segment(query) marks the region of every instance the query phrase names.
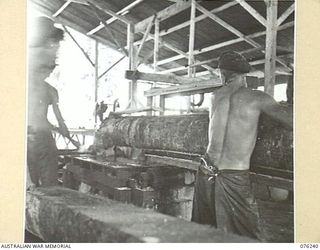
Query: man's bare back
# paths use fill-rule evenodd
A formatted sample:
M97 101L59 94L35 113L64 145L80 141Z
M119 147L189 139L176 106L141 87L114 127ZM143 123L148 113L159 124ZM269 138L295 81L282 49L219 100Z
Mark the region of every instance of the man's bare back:
M250 158L256 142L258 122L261 112L264 112L275 119L287 125L292 127L292 118L268 95L260 91L245 88L245 83L241 82L241 77L232 81L220 89L213 95L210 115L209 134L209 142L207 150L207 154L219 169L249 170L250 164Z

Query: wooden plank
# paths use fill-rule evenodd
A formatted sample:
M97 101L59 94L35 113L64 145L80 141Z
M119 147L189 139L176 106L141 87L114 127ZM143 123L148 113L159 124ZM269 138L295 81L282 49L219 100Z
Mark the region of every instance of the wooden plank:
M156 89L152 89L144 92L145 97L146 96L152 96L165 95L166 97L180 95L188 95L200 93L206 93L211 92L215 89L220 87L223 85L219 82L216 82L212 80L208 80L210 81L206 81L206 83L196 83L184 85L174 86L166 88Z
M158 17L159 21L162 21L184 10L190 7L191 5L191 1L189 0L184 0L176 3L157 13L157 19ZM150 22L153 18L153 16L151 16L139 22L135 25L135 31L138 32L143 32L146 28Z
M257 183L280 188L293 191L293 180L283 178L279 177L272 176L254 173L251 172L250 175L251 180Z
M131 108L124 110L115 112L113 113L121 115L124 114L131 114L143 112L156 111L162 111L162 110L155 107L145 107L143 108Z
M199 166L199 162L185 159L171 158L173 157L163 156L153 155L149 154L145 154L146 158L146 164L162 164L166 166L173 166L190 170L197 171Z
M168 83L179 84L183 85L195 83L198 84L203 84L212 83L212 79L204 81L204 80L200 78L186 77L182 77L174 75L168 75L156 73L145 73L137 71L126 71L125 74L125 78L131 80L141 80L155 82L163 82ZM219 79L220 78L215 79L218 81Z
M278 26L282 24L294 11L295 9L295 3L293 3L282 15L278 18L277 23Z
M276 52L277 30L277 17L278 1L276 0L266 0L267 10L267 27L266 42L265 65L265 78L264 91L273 97L274 93L275 78L276 64Z
M249 13L258 21L264 26L266 27L266 19L256 10L249 4L244 0L235 0Z
M115 13L117 14L120 15L125 15L129 13L129 9L130 10L145 0L135 0L135 1L128 5L119 11ZM91 30L87 33L88 36L92 35L100 30L104 27L102 23L95 28ZM111 18L105 21L107 25L111 24L112 23L118 19L114 17Z

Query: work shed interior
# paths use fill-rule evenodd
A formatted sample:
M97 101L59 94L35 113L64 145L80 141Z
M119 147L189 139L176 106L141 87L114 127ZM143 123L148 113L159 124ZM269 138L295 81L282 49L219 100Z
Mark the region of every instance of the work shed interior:
M167 0L28 0L28 11L30 18L33 13L49 17L66 33L58 60L58 66L50 78L59 91L61 106L72 138L81 144L80 149L73 148L69 140L53 131L59 150L59 186L50 188L41 187L27 191L26 206L26 230L45 242L253 242L253 239L225 232L210 226L191 222L195 180L200 158L205 154L208 143L209 109L211 93L222 86L218 65L219 56L224 52L235 51L244 56L251 66L251 71L245 76L249 88L263 91L272 96L284 107L293 107L295 0L264 0L259 1L243 0L223 1ZM263 113L259 119L257 140L250 162L250 180L260 213L258 242L294 242L293 171L293 132L286 129ZM69 78L70 71L78 74L77 78ZM31 22L27 32L33 32ZM81 59L86 66L78 66Z

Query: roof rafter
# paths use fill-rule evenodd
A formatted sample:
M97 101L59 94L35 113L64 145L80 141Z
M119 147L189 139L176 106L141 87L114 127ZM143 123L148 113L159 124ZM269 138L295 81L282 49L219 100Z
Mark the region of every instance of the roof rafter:
M295 3L293 3L282 15L278 18L277 23L278 26L282 24L294 11L295 9Z
M244 37L241 37L230 40L216 44L200 49L194 51L195 55L201 54L204 53L218 49L224 47L237 43L244 41L244 38L255 38L261 36L266 35L266 31L260 31L262 32L257 32ZM182 55L177 55L172 57L164 59L158 62L158 65L162 65L170 62L184 58ZM294 21L290 22L289 22L278 27L278 31L286 29L294 26Z
M189 0L184 0L177 2L177 3L170 6L157 13L157 18L160 20L158 21L162 21L184 10L190 7L191 5L191 1ZM150 22L153 18L153 16L151 16L135 24L135 32L143 32L147 27Z
M115 13L119 15L124 15L128 14L130 10L145 0L137 0L133 2L117 12ZM104 26L105 25L101 24L96 27L88 32L87 35L92 35L102 29ZM109 25L110 24L117 20L117 18L113 17L109 19L104 22Z
M160 31L159 35L161 36L159 37L167 35L173 32L177 31L190 25L190 20L188 20L184 22L168 29ZM221 6L210 11L210 12L215 13L217 13L227 9L238 4L237 3L236 1L230 1L232 2L227 2L227 3ZM208 17L204 14L201 14L195 18L195 22L198 22ZM140 44L142 40L139 40L135 42L134 45L136 45ZM147 41L151 39L150 37Z
M74 1L71 0L69 0L65 2L60 8L61 9L59 9L51 16L56 17L60 14Z
M104 12L109 15L113 16L113 17L118 19L127 24L131 23L132 22L125 17L116 13L113 11L109 9L105 6L102 6L99 1L98 3L96 0L86 0L89 5L93 6L103 12Z
M266 23L267 23L266 19L255 9L249 4L244 0L235 0L249 13L258 21L264 26L266 27Z

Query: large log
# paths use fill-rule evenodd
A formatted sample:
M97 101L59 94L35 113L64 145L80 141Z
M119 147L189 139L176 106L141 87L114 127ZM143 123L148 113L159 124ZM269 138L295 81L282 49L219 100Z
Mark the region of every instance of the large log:
M107 148L114 145L123 146L128 146L145 149L157 149L197 154L204 154L208 143L208 123L209 119L207 114L194 114L190 115L168 116L151 116L107 118L102 124L95 136L95 145L99 148ZM267 116L262 114L259 121L258 135L256 145L251 160L251 165L278 169L289 170L293 170L293 132L287 130Z
M255 242L255 240L233 234L229 234L211 227L190 222L156 212L152 210L143 209L130 204L125 204L97 196L92 196L68 189L54 187L50 188L40 188L27 192L26 197L26 229L30 232L46 242L86 242L97 243L116 242L120 243L131 242Z

